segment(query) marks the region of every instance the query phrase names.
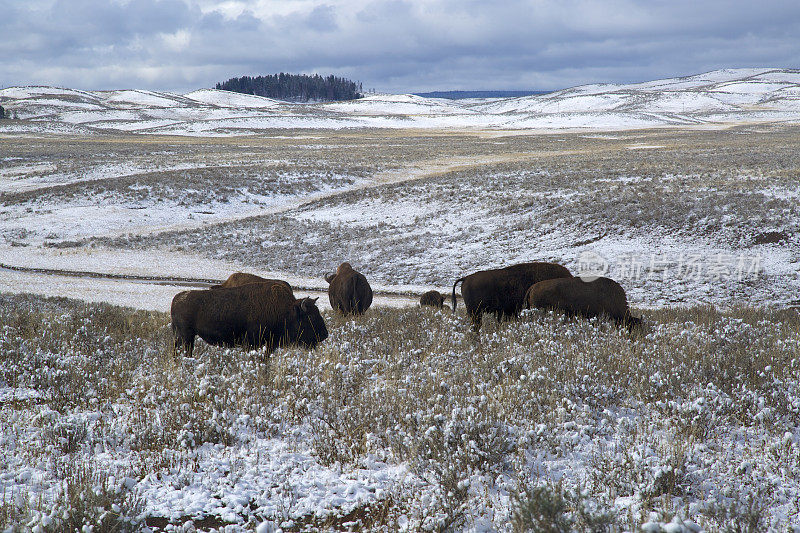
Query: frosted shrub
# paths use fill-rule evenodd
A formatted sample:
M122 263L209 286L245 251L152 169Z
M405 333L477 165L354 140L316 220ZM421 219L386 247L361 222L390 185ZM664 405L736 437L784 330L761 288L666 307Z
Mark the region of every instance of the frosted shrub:
M160 495L179 491L237 495L210 499L209 523L243 529L269 520L293 528L447 530L460 528L509 530L512 517L518 530L636 530L646 521L692 520L715 532L731 522L783 530L793 517L800 458L797 432L800 396L796 374L800 319L795 314L742 308L721 312L713 308L648 310L649 330L632 335L603 320L570 320L553 313L525 312L520 320L499 323L487 316L480 336L473 335L463 312L375 307L358 319L324 314L331 336L315 350L280 348L266 358L262 352L213 347L199 341L193 358L172 355L167 315L48 299L0 296L0 384L22 399L0 401L0 413L11 428L0 436L0 483L12 487L0 503L0 528L20 523L58 528L56 519L124 529L137 514L136 499L141 496L149 521L180 526L195 516L166 516ZM109 474L68 470L64 463L85 464L93 460L112 472L120 464L131 465L130 483L111 482ZM94 498L91 509L79 502Z
M591 501L587 494L578 490L567 490L558 484L524 488L514 495L513 504L512 526L514 531L520 533L534 532L559 533L568 533L574 531L589 531L596 533L620 531L615 524L615 513L605 508L600 508L596 503Z
M45 509L33 511L27 523L28 528L45 532L80 531L91 531L95 533L128 532L140 531L142 521L141 512L144 503L128 487L132 484L128 479L120 480L105 473L94 471L88 465L66 463L60 473L64 481L57 487L53 503Z

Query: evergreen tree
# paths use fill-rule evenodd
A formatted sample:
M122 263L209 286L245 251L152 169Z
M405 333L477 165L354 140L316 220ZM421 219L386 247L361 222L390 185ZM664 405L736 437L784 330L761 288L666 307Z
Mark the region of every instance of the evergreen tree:
M293 101L327 101L348 100L361 98L362 84L330 75L324 78L316 73L312 76L281 73L280 74L253 77L245 76L237 78L232 78L224 82L215 84L217 89Z

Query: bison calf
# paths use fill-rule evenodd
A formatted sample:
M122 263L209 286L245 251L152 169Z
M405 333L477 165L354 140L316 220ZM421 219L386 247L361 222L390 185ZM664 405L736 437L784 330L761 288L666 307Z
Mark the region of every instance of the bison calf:
M280 284L253 283L238 287L183 291L173 298L171 309L172 326L175 339L174 348L185 347L188 357L192 355L195 336L198 335L209 344L230 347L238 345L255 348L266 346L268 354L278 346L293 344L311 348L328 337L328 332L315 301L309 298L295 299L291 292Z
M432 306L438 308L443 308L446 297L441 293L435 290L431 290L421 295L420 300L420 306Z
M331 307L335 310L345 315L352 314L363 314L371 305L373 298L373 292L364 275L352 269L349 263L345 262L338 267L336 273L327 275L325 278L329 285L328 293Z
M524 306L526 292L530 286L540 281L555 278L572 278L571 272L561 265L544 262L533 262L519 264L499 269L480 271L459 279L453 284L452 301L454 313L456 308L456 286L462 281L461 293L475 332L480 330L483 313L493 313L498 321L506 318L517 317Z
M579 277L544 280L531 286L526 295L527 308L554 309L563 311L569 316L579 315L589 318L599 316L607 316L619 323L626 325L629 329L641 324L641 319L631 316L624 289L615 281L604 277L600 277L592 281L585 281Z
M277 284L285 286L292 293L292 287L288 282L281 280L265 278L250 273L238 272L232 274L221 284L212 286L211 289L228 288L237 287L252 283L266 283L272 285Z

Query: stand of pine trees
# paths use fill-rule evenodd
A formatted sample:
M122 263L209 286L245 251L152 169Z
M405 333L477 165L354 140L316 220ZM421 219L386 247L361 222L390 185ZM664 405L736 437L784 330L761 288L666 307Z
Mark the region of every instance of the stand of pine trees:
M215 84L217 89L292 101L330 101L349 100L361 98L362 84L331 75L324 77L315 74L314 76L279 73L281 74L254 77L246 76L230 79L224 82Z

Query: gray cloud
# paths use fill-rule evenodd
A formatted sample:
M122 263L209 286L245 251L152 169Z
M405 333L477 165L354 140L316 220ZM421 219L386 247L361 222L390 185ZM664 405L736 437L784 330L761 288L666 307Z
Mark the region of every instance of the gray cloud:
M685 0L637 2L630 0L511 0L500 3L471 0L379 0L357 3L341 0L247 0L220 2L213 0L30 0L26 2L0 0L0 81L1 85L49 84L88 89L131 87L183 91L211 85L233 76L280 72L333 73L362 81L366 88L398 92L438 89L548 89L601 81L628 82L690 74L720 68L757 66L800 67L800 5L795 1L703 1Z
M306 25L313 30L321 32L330 32L335 31L338 27L335 10L332 6L326 5L321 5L316 7L309 13L305 17Z

